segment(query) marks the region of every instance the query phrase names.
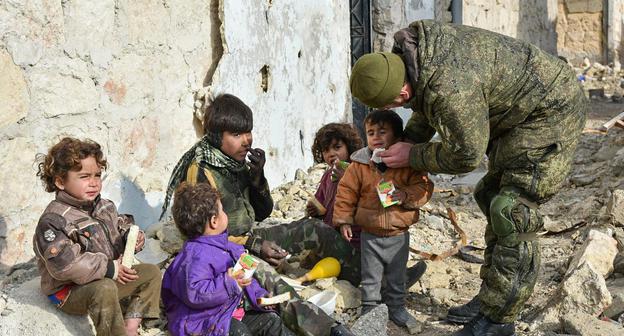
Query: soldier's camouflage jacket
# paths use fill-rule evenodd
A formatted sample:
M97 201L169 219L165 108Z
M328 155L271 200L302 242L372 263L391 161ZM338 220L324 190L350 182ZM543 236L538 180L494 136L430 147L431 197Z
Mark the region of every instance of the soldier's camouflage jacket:
M541 50L529 43L478 28L443 24L427 20L414 22L407 28L396 32L393 52L401 56L406 64L407 77L414 90L414 95L408 105L415 111L406 126L406 136L417 143L410 151L410 164L414 169L438 173L466 173L477 167L486 152L489 143L525 121L540 120L557 123L559 111L571 110L569 105L585 98L578 97L580 90L573 70L562 60ZM437 130L441 138L441 143L428 142ZM558 137L557 133L543 137Z

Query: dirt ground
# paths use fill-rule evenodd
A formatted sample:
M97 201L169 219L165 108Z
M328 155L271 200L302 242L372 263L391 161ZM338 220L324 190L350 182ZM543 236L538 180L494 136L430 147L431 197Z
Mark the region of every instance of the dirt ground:
M541 211L551 221L569 227L577 224L581 227L559 234L547 235L541 239L542 249L542 259L540 273L534 293L526 305L517 328L517 335L544 335L544 333L527 331L530 313L539 310L552 295L562 278L570 258L581 244L588 227L605 224L600 212L605 203L606 192L609 188L622 187L622 179L612 175L608 166L609 160L594 162L589 158L607 145L615 145L621 149L624 141L624 129L612 128L607 136L590 133L582 134L571 172L561 191L550 201L541 207ZM479 273L479 265L466 262L456 257L452 257L439 261L427 261L428 269L420 283L412 286L407 300L409 309L424 325L422 336L447 335L461 328L461 326L446 322L445 317L449 307L467 302L478 292L480 284ZM469 243L478 246L484 246L483 234L485 227L485 219L471 196L472 186L454 183L458 178L449 179L446 175L435 177L437 189L454 188L459 194L442 193L435 195L431 203L431 208L437 209L451 206L459 216L459 223L468 236ZM618 104L602 100L592 100L586 128L595 128L624 111L624 104ZM429 244L437 253L451 246L453 237L457 237L447 222L446 232L424 228L420 227L412 230L412 236L422 236L423 245ZM388 335L393 336L409 335L407 331L388 322ZM596 179L583 187L571 182L576 176L592 176ZM478 179L467 176L459 179L474 182ZM414 261L418 259L416 255L412 255Z

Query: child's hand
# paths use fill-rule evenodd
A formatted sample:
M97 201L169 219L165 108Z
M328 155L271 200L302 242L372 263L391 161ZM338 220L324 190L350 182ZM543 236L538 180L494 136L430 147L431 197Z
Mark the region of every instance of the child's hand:
M265 152L259 148L251 149L250 148L248 157L249 161L247 164L250 168L250 174L252 178L252 182L255 186L259 186L263 175L263 169L266 162Z
M244 274L244 270L239 270L235 272L234 272L233 268L229 268L227 272L228 276L235 280L240 287L243 288L248 287L246 286L250 285L252 279L245 279L243 278Z
M145 235L143 231L139 231L138 234L136 243L135 248L135 253L140 251L143 249L145 242Z
M122 257L114 261L116 263L117 271L117 276L116 281L121 284L124 285L127 283L132 282L138 279L139 277L136 270L127 267L122 264Z
M392 192L393 193L389 195L392 201L399 201L399 204L401 204L405 202L407 198L407 193L398 189L396 189Z
M320 215L318 208L309 200L306 205L306 216L309 217L319 217Z
M347 224L342 224L340 227L341 234L345 240L349 241L350 242L352 238L352 234L351 225Z

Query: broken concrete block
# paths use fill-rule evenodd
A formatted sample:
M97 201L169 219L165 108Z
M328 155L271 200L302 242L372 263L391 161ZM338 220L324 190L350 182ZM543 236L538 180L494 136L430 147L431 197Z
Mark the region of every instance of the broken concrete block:
M566 276L578 269L581 264L586 263L591 265L602 277L606 278L613 270L613 262L618 252L616 240L606 234L596 230L590 230L588 234L585 242L568 266L568 271L566 272Z
M162 233L162 240L160 241L160 245L161 249L170 254L174 254L178 252L182 247L185 240L175 225L173 221L167 221L163 226L161 231Z
M43 334L50 335L95 335L94 329L90 319L87 315L69 315L57 309L40 290L40 277L37 277L22 284L8 293L6 313L10 308L11 314L0 314L0 335L39 335Z
M555 294L547 303L531 324L531 329L548 330L557 330L561 328L562 319L565 315L577 312L597 316L606 308L610 306L612 302L612 298L608 290L603 276L588 263L582 263L579 267L571 271L563 281L555 292Z
M136 254L135 257L137 259L142 263L153 264L160 266L162 266L167 259L169 258L169 254L162 250L160 246L160 241L152 238L148 238L145 243L143 250Z
M619 226L624 226L624 190L618 189L613 191L611 196L607 205L607 212L613 224Z
M563 317L563 328L568 333L576 335L590 336L619 335L624 334L624 328L620 327L613 323L602 321L595 317L587 314L579 313L572 313Z
M380 336L387 336L387 322L389 318L387 306L385 304L381 304L373 309L368 313L358 318L355 322L351 328L351 330L355 335L362 336L367 336L371 335Z
M612 297L612 303L602 314L612 319L616 319L624 313L624 278L620 278L618 279L612 280L607 283L607 287Z

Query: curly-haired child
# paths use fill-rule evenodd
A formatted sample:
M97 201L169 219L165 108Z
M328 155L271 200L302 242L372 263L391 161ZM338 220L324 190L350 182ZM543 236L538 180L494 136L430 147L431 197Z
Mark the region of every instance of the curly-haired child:
M168 329L172 335L262 335L289 336L294 334L284 326L280 317L273 310L259 305L256 300L269 294L254 278L247 279L234 271L234 265L245 251L243 246L228 241L228 216L224 211L218 192L207 183L199 183L193 185L182 182L176 190L172 209L175 224L182 234L188 239L164 275L162 296L168 319Z
M306 215L313 217L321 217L325 223L333 227L332 219L335 199L339 180L342 178L351 154L362 147L362 141L356 130L351 124L343 123L330 123L323 126L317 131L312 147L313 158L316 163L326 163L329 167L321 178L315 197L325 210L323 211L309 201L306 207ZM359 228L354 227L354 238L351 242L352 246L359 248Z
M33 239L33 246L37 259L42 291L61 311L71 314L89 314L98 335L136 335L142 319L159 317L159 301L161 285L160 271L157 266L150 264L139 264L127 269L121 262L128 230L134 221L132 216L119 214L112 201L101 198L100 193L102 186L102 170L107 167L100 145L90 140L80 140L67 137L49 149L47 155L40 155L37 175L43 181L46 192L55 192L55 198L47 207L39 219ZM146 239L141 231L135 249L141 250ZM130 297L129 303L123 312L119 299Z

